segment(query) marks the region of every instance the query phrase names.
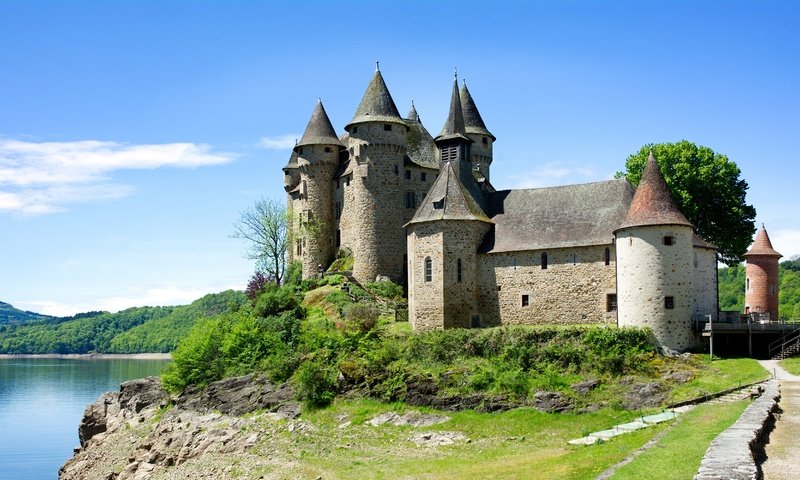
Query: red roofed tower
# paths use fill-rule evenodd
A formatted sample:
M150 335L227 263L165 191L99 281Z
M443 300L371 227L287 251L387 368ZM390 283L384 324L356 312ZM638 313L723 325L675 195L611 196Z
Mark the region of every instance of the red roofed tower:
M778 319L778 287L779 283L778 272L778 264L782 255L773 249L769 237L763 223L749 251L744 255L746 262L745 309L745 313L768 313L772 319Z

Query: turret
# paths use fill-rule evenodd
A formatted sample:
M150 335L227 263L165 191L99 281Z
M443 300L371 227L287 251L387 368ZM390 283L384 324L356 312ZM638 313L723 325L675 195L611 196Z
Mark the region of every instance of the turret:
M468 137L474 142L471 149L471 161L473 168L479 170L488 182L490 175L490 167L493 160L493 144L496 138L486 127L486 126L464 80L460 93L460 98L463 114L465 130Z
M409 272L409 320L415 330L424 330L476 326L480 326L479 285L477 258L477 249L492 223L480 206L461 183L451 161L447 162L412 219L406 226L408 232Z
M380 275L387 276L399 283L403 281L404 258L406 253L404 233L402 229L404 191L402 182L404 177L404 159L406 151L408 127L401 117L384 81L381 71L377 69L351 121L346 127L349 136L348 145L352 170L352 201L344 204L342 218L359 219L356 223L342 225L342 238L355 253L353 274L359 282L370 282Z
M697 342L692 330L693 228L691 224L678 209L671 195L657 163L651 152L646 162L643 173L625 220L615 232L617 269L618 326L650 327L658 343L673 350L684 351L695 346Z
M763 223L756 235L753 245L744 256L746 262L745 307L745 313L765 314L774 319L778 318L779 310L778 306L779 284L779 259L783 256L773 248Z
M294 204L293 212L294 240L293 253L303 260L303 277L308 278L316 275L319 264L327 268L334 256L334 234L333 193L332 189L334 174L338 166L340 151L344 148L338 139L321 101L318 101L303 135L295 147L297 170L300 174L299 193L300 202Z

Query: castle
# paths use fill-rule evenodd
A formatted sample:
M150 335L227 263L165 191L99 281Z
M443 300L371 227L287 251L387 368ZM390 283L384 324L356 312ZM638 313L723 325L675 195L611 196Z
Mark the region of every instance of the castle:
M716 248L694 234L692 226L676 207L654 157L649 158L637 189L624 179L538 189L496 190L489 180L495 136L488 130L466 85L454 81L448 116L440 134L433 138L421 122L413 104L406 118L401 117L378 69L343 135L337 136L320 100L316 106L306 129L283 170L288 206L293 213L291 260L301 260L305 278L330 265L340 248L353 253L353 276L362 284L382 275L407 286L410 322L415 330L521 324L576 324L599 323L650 327L661 345L683 351L699 344L691 323L701 317L717 317Z

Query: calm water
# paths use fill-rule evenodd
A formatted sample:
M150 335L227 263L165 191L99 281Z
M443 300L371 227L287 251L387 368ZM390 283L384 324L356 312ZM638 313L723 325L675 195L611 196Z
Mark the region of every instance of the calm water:
M118 391L121 381L159 374L166 362L155 360L122 360L0 359L0 480L48 480L57 479L59 467L72 455L73 448L79 445L77 429L85 407L105 391Z

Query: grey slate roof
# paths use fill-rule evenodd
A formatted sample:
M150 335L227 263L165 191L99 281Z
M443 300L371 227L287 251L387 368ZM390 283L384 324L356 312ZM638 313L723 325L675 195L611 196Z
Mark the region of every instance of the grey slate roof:
M633 198L633 188L625 178L607 181L545 188L517 190L506 190L488 193L489 215L495 225L488 235L481 248L482 252L491 253L572 247L579 246L612 244L614 230L624 219Z
M629 210L624 222L620 225L619 229L639 226L662 225L678 225L693 226L678 209L655 159L651 152L645 164L641 179L638 186Z
M418 166L431 169L439 170L438 150L431 135L421 122L420 118L412 102L412 105L407 118L404 119L406 124L409 128L407 135L407 149L406 154L409 161Z
M774 249L772 245L763 223L756 235L754 242L748 251L744 255L745 257L758 255L765 256L782 257L782 255Z
M316 105L302 137L294 149L307 145L335 145L340 147L344 147L336 135L335 131L320 99Z
M357 123L373 121L380 122L384 122L403 123L399 113L379 70L376 71L368 86L351 122L345 128L349 130L350 126Z
M294 149L287 164L283 169L284 171L292 169L297 169L298 167L298 155L297 153Z
M466 133L479 134L491 137L493 141L497 139L487 128L467 87L466 82L464 82L460 92L460 97Z
M491 223L489 218L471 196L461 183L451 164L448 162L443 165L442 171L434 183L412 219L407 225L440 220L456 220L479 221Z
M454 81L449 112L447 119L440 134L435 139L436 142L440 141L460 138L472 142L466 134L464 119L458 87L457 78Z

